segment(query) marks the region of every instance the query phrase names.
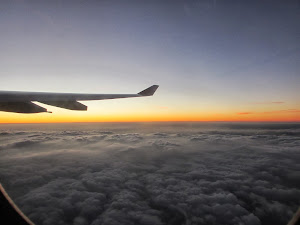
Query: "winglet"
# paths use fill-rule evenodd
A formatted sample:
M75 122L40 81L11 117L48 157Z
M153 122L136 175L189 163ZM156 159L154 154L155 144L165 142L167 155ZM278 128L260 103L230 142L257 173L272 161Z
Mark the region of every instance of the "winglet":
M152 96L155 92L159 86L158 85L154 85L138 93L139 95L146 96Z

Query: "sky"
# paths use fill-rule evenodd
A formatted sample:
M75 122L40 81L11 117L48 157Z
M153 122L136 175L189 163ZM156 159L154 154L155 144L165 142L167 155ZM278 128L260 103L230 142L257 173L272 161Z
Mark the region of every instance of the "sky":
M144 1L94 1L90 0L70 1L45 1L15 0L13 1L1 1L0 14L1 39L0 44L0 90L85 93L136 93L153 84L161 85L154 97L143 98L85 102L88 107L88 112L77 112L46 106L52 114L44 113L30 115L0 112L0 123L27 123L135 121L300 121L300 98L298 93L300 86L300 2L295 0L280 1L260 0L239 0L222 1L218 0Z
M156 225L170 224L177 225L186 224L195 225L204 224L217 225L222 224L243 225L286 225L298 208L300 203L299 145L300 141L300 124L238 123L188 123L110 123L70 124L47 124L43 127L38 124L15 124L3 125L0 131L0 171L1 183L17 205L35 224L44 225L56 224L63 225L119 225L123 224Z

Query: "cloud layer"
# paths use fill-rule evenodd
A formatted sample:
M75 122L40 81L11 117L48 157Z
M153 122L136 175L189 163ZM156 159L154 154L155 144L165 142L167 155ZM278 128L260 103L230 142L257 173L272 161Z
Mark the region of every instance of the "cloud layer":
M51 128L45 129L8 128L0 130L0 177L2 183L16 203L30 219L37 224L74 224L78 225L93 224L145 224L246 224L250 225L269 224L286 224L300 205L300 163L300 125L296 124L248 124L191 124L131 124L127 126L115 124L111 128L94 125L87 127L69 127L64 130Z

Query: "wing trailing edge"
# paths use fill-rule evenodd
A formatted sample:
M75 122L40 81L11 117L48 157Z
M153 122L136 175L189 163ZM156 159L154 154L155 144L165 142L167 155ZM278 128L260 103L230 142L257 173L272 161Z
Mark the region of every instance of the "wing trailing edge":
M38 101L41 103L49 105L54 106L71 110L74 110L87 111L87 106L83 104L76 101Z

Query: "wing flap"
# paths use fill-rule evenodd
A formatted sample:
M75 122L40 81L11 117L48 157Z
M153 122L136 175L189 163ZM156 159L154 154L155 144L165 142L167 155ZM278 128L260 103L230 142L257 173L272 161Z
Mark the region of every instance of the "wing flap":
M49 105L54 106L71 110L74 110L87 111L87 106L83 104L76 101L40 101L38 102L43 103Z
M46 109L31 102L0 102L0 111L10 112L21 113L34 113L47 112L47 109Z

